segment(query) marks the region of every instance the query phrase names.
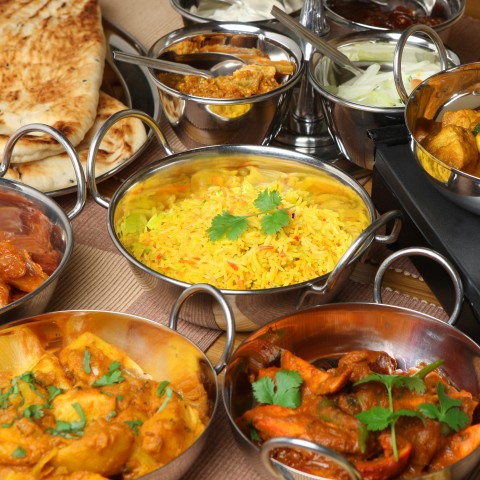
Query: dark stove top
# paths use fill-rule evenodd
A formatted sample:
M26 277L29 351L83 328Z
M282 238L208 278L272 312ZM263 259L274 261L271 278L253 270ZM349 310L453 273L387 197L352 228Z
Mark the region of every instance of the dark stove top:
M446 256L459 271L464 285L466 301L463 310L456 326L480 344L480 217L469 212L454 204L442 195L429 181L413 157L408 144L389 145L379 143L377 148L372 187L372 198L375 205L381 213L396 208L403 211L405 219L398 242L398 247L417 246L427 246ZM412 260L429 286L447 311L450 311L453 300L453 289L448 275L431 260L412 256Z

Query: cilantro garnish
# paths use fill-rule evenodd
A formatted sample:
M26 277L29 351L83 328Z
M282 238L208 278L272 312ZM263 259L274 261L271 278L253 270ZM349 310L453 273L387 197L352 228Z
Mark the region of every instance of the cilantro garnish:
M390 426L391 433L392 447L395 460L398 461L398 449L396 441L396 433L395 426L398 419L403 416L417 417L423 420L423 418L419 412L412 410L405 409L393 410L393 387L399 388L404 387L422 393L425 391L426 387L422 379L418 376L387 375L374 373L354 383L355 386L372 381L376 381L382 383L387 389L389 404L389 408L379 407L373 407L356 415L359 420L366 425L367 429L371 431L377 431L386 429Z
M77 403L73 403L72 406L77 412L79 416L80 420L78 421L69 422L58 420L56 422L55 428L46 430L51 434L57 436L62 436L66 438L76 438L83 435L83 431L85 427L87 421L85 415L81 406Z
M33 373L29 371L22 374L18 376L13 378L10 383L10 387L4 392L0 394L0 408L5 409L11 405L10 396L16 397L20 395L21 399L20 406L24 404L25 400L17 382L21 381L27 383L32 391L37 391L36 385L42 385L35 377ZM42 396L39 392L38 396Z
M44 410L43 412L44 407L36 404L31 404L31 405L24 409L23 413L26 418L41 419L44 415Z
M158 397L161 397L164 393L166 388L170 383L169 381L165 380L160 383L157 389L157 393Z
M83 362L83 367L84 371L86 374L90 374L91 372L91 364L90 366L91 355L90 350L87 348L86 347L84 351Z
M47 386L48 397L45 406L47 408L51 408L51 404L54 398L61 394L63 390L55 386Z
M117 411L115 410L113 410L107 414L106 419L108 422L111 418L115 418L113 417L117 416Z
M125 421L124 423L130 427L134 432L134 434L138 436L139 432L138 428L143 425L143 421L139 420L134 420L130 421Z
M279 405L289 408L295 408L301 405L300 385L304 382L298 371L280 370L275 375L275 381L268 377L264 377L258 380L253 383L253 391L255 399L260 403Z
M11 456L14 458L25 458L26 456L26 450L22 447L18 446L12 454Z
M110 364L108 372L93 383L93 386L105 386L112 385L116 383L120 383L124 381L124 379L122 376L121 366L120 362L116 361Z
M248 218L256 216L263 215L261 222L263 234L270 235L277 233L290 222L291 216L287 210L279 208L282 202L280 194L276 190L270 191L266 189L260 193L254 202L254 206L259 212L250 215L238 216L233 215L226 210L214 217L210 227L207 231L209 238L212 242L219 240L225 236L229 240L233 241L239 238L245 232L248 227Z
M461 400L449 397L445 392L443 384L439 382L436 389L439 401L439 406L433 404L425 403L419 406L418 409L422 414L428 418L440 421L456 432L460 431L467 426L470 420L468 415L464 411L459 408L461 405Z
M472 131L473 135L475 136L480 133L480 123L478 123L474 128Z
M172 388L167 386L165 389L165 398L160 406L157 411L157 413L161 412L167 405L169 402L171 398L173 393L173 389Z

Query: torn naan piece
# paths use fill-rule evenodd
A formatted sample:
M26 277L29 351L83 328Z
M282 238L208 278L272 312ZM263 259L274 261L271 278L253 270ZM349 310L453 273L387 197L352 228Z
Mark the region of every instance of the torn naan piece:
M102 81L106 49L100 10L97 0L1 0L0 5L0 151L2 153L10 135L21 126L33 123L43 123L55 128L65 135L74 146L78 145L92 126L96 116L100 88ZM23 137L15 144L11 163L19 163L42 159L61 152L62 148L49 134L31 134Z
M95 167L95 173L97 177L113 170L130 159L133 154L143 146L147 138L146 130L141 120L132 117L128 117L117 122L109 129L102 140L98 152ZM77 185L73 165L66 152L37 161L12 165L7 171L5 178L16 180L44 192L52 192ZM125 105L118 100L101 91L97 116L93 126L84 139L76 148L85 171L89 146L95 134L109 117L118 111L128 109Z

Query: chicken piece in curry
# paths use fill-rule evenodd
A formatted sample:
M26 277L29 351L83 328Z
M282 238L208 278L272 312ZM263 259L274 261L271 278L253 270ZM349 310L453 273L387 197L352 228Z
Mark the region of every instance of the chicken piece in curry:
M428 152L447 164L457 169L473 175L480 176L480 137L478 134L480 130L480 110L468 109L462 109L454 111L446 111L442 117L441 123L435 122L431 128L431 131L420 137L420 143Z
M10 341L12 351L28 344L28 355L34 362L26 371L18 372L17 363L8 371L2 363L0 370L0 478L12 480L97 480L109 478L131 480L158 469L179 455L193 443L204 430L208 419L207 411L208 399L204 390L202 398L195 392L195 402L199 407L191 405L188 392L168 381L155 381L123 351L87 331L55 353L44 351L35 334L27 327L20 327L8 336L2 336L2 342ZM24 369L26 360L22 358L20 362Z
M275 437L295 437L315 442L342 454L356 467L364 480L403 479L437 471L458 461L480 446L480 425L473 422L474 412L479 402L472 394L454 387L438 371L441 361L404 371L398 369L395 359L385 352L364 350L350 352L342 356L335 367L324 370L281 348L275 365L259 369L251 378L256 404L238 419L239 428L257 445ZM350 479L349 475L336 464L325 457L307 450L278 448L272 451L275 459L297 470L324 478L337 480ZM298 394L295 400L295 387Z

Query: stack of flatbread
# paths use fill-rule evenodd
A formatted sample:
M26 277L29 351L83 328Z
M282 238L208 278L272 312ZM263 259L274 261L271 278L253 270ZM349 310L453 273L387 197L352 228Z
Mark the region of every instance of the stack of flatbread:
M101 90L106 52L106 45L98 0L3 0L0 4L0 148L2 152L11 134L21 126L34 123L43 123L55 128L65 135L76 148L85 166L90 141L104 121L112 114L128 107ZM54 191L69 187L76 183L73 166L62 146L49 135L35 133L22 137L15 146L10 167L5 177L18 180L43 191ZM140 119L128 118L115 124L104 138L100 147L96 167L96 176L111 170L125 161L144 144L147 135Z

